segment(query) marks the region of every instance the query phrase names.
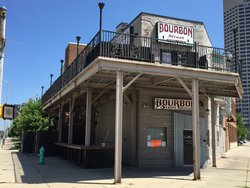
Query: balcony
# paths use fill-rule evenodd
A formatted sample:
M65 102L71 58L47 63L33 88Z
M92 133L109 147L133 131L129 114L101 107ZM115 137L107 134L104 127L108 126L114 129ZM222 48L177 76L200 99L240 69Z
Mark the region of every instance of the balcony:
M42 97L42 103L45 104L81 72L93 62L97 57L101 57L121 59L130 60L137 64L141 62L153 64L167 64L172 67L177 67L176 66L185 68L198 69L222 72L235 72L235 66L231 53L224 50L225 49L203 46L195 44L192 46L176 44L166 43L157 39L121 33L117 33L108 31L103 31L96 34L94 37L86 47L72 63L58 78Z

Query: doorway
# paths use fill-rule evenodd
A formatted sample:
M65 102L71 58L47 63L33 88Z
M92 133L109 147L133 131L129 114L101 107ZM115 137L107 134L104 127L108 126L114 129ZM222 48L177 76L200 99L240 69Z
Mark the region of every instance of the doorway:
M183 155L184 153L183 157L184 157L183 159L184 165L192 165L193 163L193 135L192 130L183 130Z
M173 164L177 167L181 167L184 165L189 165L190 161L193 162L193 152L192 131L192 117L191 115L174 112L173 119L174 139L174 157L175 163ZM206 142L207 134L206 135L207 131L205 124L205 118L200 117L199 119L200 125L200 153L201 167L205 164L207 160L206 155L207 157ZM185 141L184 139L185 136ZM185 158L185 163L184 161Z

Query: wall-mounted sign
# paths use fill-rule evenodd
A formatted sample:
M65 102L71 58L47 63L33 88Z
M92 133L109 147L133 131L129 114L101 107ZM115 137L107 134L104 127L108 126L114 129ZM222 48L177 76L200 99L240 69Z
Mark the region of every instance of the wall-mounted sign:
M194 41L193 40L194 35L194 31L193 27L189 27L185 26L177 25L166 23L158 22L158 41L162 42L171 43L176 43L182 45L193 45Z
M154 108L157 109L161 109L178 110L192 110L192 100L173 99L161 98L155 98L154 103Z

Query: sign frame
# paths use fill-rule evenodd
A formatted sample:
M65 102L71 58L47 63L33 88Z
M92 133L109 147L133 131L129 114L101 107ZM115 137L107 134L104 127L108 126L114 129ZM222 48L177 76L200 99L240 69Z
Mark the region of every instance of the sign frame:
M171 43L180 45L193 46L194 44L194 27L189 26L185 26L176 24L160 22L157 22L157 36L158 42Z
M154 109L159 110L165 109L168 110L192 110L192 100L180 99L176 99L160 98L154 98Z

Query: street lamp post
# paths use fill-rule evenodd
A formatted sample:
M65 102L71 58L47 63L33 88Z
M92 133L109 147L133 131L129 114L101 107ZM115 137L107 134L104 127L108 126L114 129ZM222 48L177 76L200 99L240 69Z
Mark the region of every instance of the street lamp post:
M235 69L237 73L238 71L237 56L237 48L236 43L237 45L236 35L238 31L238 27L235 28L231 31L233 31L234 39L234 44L235 58Z
M53 74L50 74L50 85L51 87L52 83Z
M239 59L239 73L241 80L242 78L242 72L243 60L241 59Z
M60 60L61 64L61 73L60 71L61 75L63 71L63 64L64 60Z
M43 96L44 90L44 86L41 86L41 96Z
M102 11L105 4L103 2L99 2L98 5L100 10L100 14L99 27L99 44L100 46L99 45L100 48L99 54L100 53L99 55L103 54L102 53L101 43L102 37Z
M76 36L77 44L77 52L76 57L78 57L79 53L79 42L81 38L80 36Z
M99 28L100 33L102 30L102 11L105 4L103 2L99 2L98 4L100 11L100 15Z

